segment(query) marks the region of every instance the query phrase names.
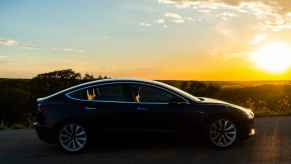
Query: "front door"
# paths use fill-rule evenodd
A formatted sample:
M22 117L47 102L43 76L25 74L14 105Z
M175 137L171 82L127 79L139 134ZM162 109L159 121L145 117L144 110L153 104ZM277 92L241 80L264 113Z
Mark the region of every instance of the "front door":
M146 130L150 130L169 131L176 130L181 122L183 122L183 115L188 104L180 97L167 91L168 90L151 85L135 84L131 84L129 90L134 93L134 98L136 102L135 107L135 125L140 128Z

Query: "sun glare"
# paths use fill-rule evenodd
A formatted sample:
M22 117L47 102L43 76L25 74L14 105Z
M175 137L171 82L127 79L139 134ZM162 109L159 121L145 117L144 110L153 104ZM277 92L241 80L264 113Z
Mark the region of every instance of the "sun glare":
M251 59L256 63L257 67L266 71L273 73L282 73L288 70L291 65L291 46L285 43L281 42L275 42L264 46L260 48L252 54Z

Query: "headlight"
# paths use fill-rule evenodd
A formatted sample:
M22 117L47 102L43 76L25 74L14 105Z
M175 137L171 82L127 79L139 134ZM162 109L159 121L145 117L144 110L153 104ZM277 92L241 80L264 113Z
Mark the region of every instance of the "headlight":
M254 117L254 113L250 110L249 109L247 116L248 114L248 117L249 119L253 119Z

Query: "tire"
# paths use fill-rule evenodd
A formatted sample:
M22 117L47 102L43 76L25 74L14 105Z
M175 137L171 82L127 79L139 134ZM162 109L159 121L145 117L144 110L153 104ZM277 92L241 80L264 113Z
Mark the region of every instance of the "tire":
M219 118L221 119L216 119L210 123L209 127L208 128L208 137L211 144L217 148L221 148L221 149L230 147L236 143L238 139L239 136L238 131L238 127L235 123L235 122L229 119L225 118Z
M58 143L61 148L65 151L71 153L82 152L80 151L84 150L87 145L88 141L88 133L86 128L80 124L76 123L66 123L59 129L58 136Z

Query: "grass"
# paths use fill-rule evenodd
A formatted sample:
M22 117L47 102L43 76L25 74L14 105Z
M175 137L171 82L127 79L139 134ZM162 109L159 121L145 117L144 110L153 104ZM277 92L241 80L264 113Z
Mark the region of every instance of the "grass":
M3 121L1 121L0 124L0 130L15 129L21 129L32 128L32 124L24 123L16 123L9 125L7 124Z

